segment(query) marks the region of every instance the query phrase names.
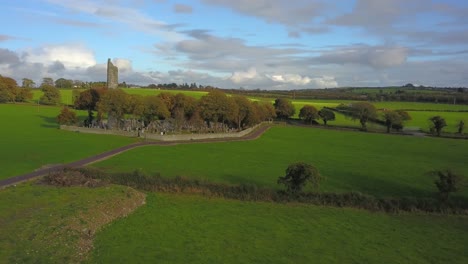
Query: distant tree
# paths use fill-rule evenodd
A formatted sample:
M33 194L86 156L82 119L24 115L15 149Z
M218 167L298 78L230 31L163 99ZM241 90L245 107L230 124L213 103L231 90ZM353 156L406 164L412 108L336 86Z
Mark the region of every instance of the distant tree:
M55 87L61 89L69 89L73 88L73 80L69 80L62 78L60 78L55 81Z
M295 108L290 100L283 98L279 98L275 100L274 105L275 110L276 114L277 117L282 119L283 118L288 118L294 115L295 113Z
M464 129L465 124L463 120L460 120L457 126L458 128L458 133L461 135L463 135Z
M335 120L335 115L333 111L327 108L322 108L318 113L320 117L323 121L325 126L327 126L327 122Z
M46 85L50 86L54 86L54 82L52 78L48 77L44 77L42 82L41 86Z
M352 103L349 108L349 113L351 117L351 119L355 120L359 120L360 124L361 124L362 130L366 131L367 129L367 122L371 119L375 119L377 116L377 111L375 107L371 104L367 102L355 102L357 103Z
M77 123L78 121L78 119L76 113L72 111L67 107L66 106L62 108L60 113L57 117L57 122L61 125L72 125Z
M23 78L22 81L22 87L25 88L34 88L35 86L35 82L32 80L27 78Z
M313 106L311 105L304 105L300 110L299 114L299 118L303 119L305 123L307 123L311 124L314 120L319 118L318 110Z
M460 189L464 187L464 183L463 178L462 176L455 173L449 169L445 169L447 170L438 170L430 172L430 175L435 175L437 178L434 182L439 192L440 198L444 201L448 199L450 193L456 192L460 190Z
M384 110L383 115L384 121L387 128L387 133L390 133L391 128L393 127L397 127L398 129L402 129L403 127L403 123L408 120L411 120L411 116L405 111Z
M318 189L322 177L319 172L317 168L312 165L302 162L290 164L286 170L286 176L278 178L278 184L282 184L286 186L288 192L293 193L300 193L307 182L311 182L314 188Z
M179 93L175 95L174 100L174 105L172 109L170 109L171 113L171 116L175 118L179 114L183 113L185 119L189 120L196 110L197 104L197 100L194 98L186 95L182 93Z
M429 119L432 123L431 130L435 130L437 134L437 136L440 136L441 134L442 129L446 126L447 126L445 119L440 116L434 116Z
M50 105L57 105L61 103L61 95L59 90L53 86L46 84L42 84L41 86L41 90L44 94L40 97L39 101L41 104Z

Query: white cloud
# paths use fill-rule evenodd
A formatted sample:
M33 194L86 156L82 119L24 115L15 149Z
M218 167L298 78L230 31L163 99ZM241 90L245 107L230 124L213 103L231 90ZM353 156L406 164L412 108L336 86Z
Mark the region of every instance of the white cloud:
M46 46L36 49L26 51L27 54L25 58L26 62L31 63L40 63L46 65L50 65L56 62L60 62L67 68L86 68L95 65L96 61L93 52L89 49L81 45L71 44L64 44L60 45L52 45Z
M230 78L229 79L233 82L237 84L242 83L253 80L259 76L255 68L251 68L247 71L244 71L234 72Z
M116 58L112 60L114 65L118 67L119 73L121 72L132 71L132 61L127 59L117 58Z
M279 83L296 85L297 86L306 86L309 88L328 88L337 87L338 84L334 77L330 76L325 76L312 78L307 76L303 76L296 74L277 74L275 75L265 75L270 79L275 82Z

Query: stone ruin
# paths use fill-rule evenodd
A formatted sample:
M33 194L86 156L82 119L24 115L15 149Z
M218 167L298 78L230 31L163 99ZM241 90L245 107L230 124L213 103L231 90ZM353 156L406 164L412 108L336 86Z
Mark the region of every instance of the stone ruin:
M107 88L110 89L114 89L118 87L118 67L114 66L109 57L107 65Z

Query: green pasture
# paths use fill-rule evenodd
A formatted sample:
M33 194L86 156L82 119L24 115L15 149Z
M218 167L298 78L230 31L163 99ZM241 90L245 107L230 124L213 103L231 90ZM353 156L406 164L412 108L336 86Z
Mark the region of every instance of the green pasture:
M447 111L468 111L468 105L441 104L437 103L430 103L410 102L371 102L376 108L381 109L386 108L384 109L401 110L428 110L440 112Z
M99 221L100 217L109 217L108 213L111 209L112 204L118 205L120 201L131 198L135 191L123 186L110 186L95 188L83 188L79 187L67 188L59 188L28 183L16 185L0 191L0 263L78 263L79 258L79 240L85 233L81 228L95 228ZM88 214L91 210L99 213L94 216ZM99 207L107 203L106 212Z
M429 132L429 128L432 123L428 119L432 117L438 115L442 117L446 120L447 126L443 128L443 132L447 132L454 133L458 132L458 125L461 119L465 122L465 132L468 132L468 112L442 112L420 111L410 111L408 112L412 118L412 120L406 122L404 126L408 129L421 129L422 131Z
M159 194L150 193L147 197L147 204L128 217L116 221L97 234L94 251L88 263L279 263L466 263L468 259L468 218L464 216L442 216L426 214L405 214L395 215L351 209L332 208L303 205L245 202L190 196Z
M6 178L33 171L45 165L52 164L66 163L84 158L134 142L134 139L124 137L103 135L83 134L59 130L55 117L60 113L60 107L55 107L19 104L0 104L0 118L3 123L0 133L0 175L0 179ZM83 116L85 112L78 112Z
M403 196L420 197L434 196L436 189L432 178L424 174L431 170L449 168L468 176L468 167L466 162L468 158L468 141L438 138L379 134L286 126L278 126L272 128L257 140L252 141L143 147L129 151L92 165L111 171L130 171L141 169L149 173L158 172L164 177L181 176L231 184L239 184L246 183L264 187L281 188L276 182L279 176L283 176L286 167L293 162L302 161L314 164L327 179L322 183L320 190L330 192L346 192L355 191L380 197L399 197ZM468 189L460 195L468 198Z

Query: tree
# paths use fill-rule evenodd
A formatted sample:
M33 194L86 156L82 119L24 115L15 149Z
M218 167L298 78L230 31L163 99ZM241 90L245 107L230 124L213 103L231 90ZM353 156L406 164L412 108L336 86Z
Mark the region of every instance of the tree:
M434 116L429 119L432 123L431 130L435 130L437 134L437 136L440 136L441 134L442 129L446 126L447 126L445 119L440 116Z
M56 88L53 86L47 84L43 84L42 86L41 84L41 90L43 93L39 100L41 104L50 105L56 105L60 104L61 100L61 98L60 91Z
M105 113L109 114L108 115L108 123L110 127L116 126L120 129L120 121L124 116L124 115L128 110L130 101L128 96L125 92L120 89L110 89L103 95L101 99L97 104L97 108L99 112L98 118Z
M314 106L309 105L305 105L300 109L299 118L303 119L304 121L305 122L311 124L314 120L319 118L318 111Z
M31 88L17 88L17 92L15 101L20 102L27 102L25 101L30 100L33 98L33 94L31 90Z
M327 122L335 120L335 115L333 111L327 108L322 108L318 113L320 117L323 121L325 126L327 126Z
M57 122L61 125L72 125L77 123L79 121L75 112L70 110L69 108L65 106L65 107L62 108L60 113L57 117Z
M447 170L438 170L431 172L430 171L430 175L435 175L437 178L434 182L439 192L440 198L445 201L448 199L450 193L459 191L463 186L464 182L463 183L463 178L462 176L455 173L449 169L445 169Z
M91 88L81 92L78 97L74 100L74 106L76 109L87 110L96 110L97 103L98 103L103 95L108 90Z
M317 168L312 165L303 162L294 163L289 165L286 170L286 176L278 178L278 184L283 184L286 186L288 193L296 193L301 192L303 187L305 186L307 182L311 182L314 188L318 189L322 177L319 172Z
M42 82L41 86L46 85L50 86L54 86L54 82L52 78L48 77L44 77Z
M202 118L206 121L211 122L220 122L224 123L229 120L230 110L232 113L232 109L228 109L231 103L225 93L218 90L215 90L210 92L199 100L199 104L200 114Z
M288 100L284 98L279 98L275 100L274 105L275 110L277 118L288 118L294 115L295 113L295 108L290 100Z
M62 78L60 78L55 81L55 87L61 89L71 89L73 86L73 80L69 80Z
M361 124L362 130L366 131L367 129L367 122L371 119L375 119L377 116L377 111L375 107L371 104L367 102L355 102L357 103L352 103L349 108L349 113L351 117L352 120L359 120L360 124Z
M156 96L148 96L144 98L145 102L145 106L144 113L145 121L148 123L155 120L161 120L170 117L170 113L166 105L160 97Z
M22 81L22 87L25 88L34 88L35 86L35 82L32 80L27 78L23 78Z
M461 135L463 135L464 129L465 124L463 120L460 120L457 126L458 128L458 133Z
M0 103L13 102L15 101L18 90L17 83L14 79L0 75Z
M250 113L251 115L254 110L252 104L245 96L235 96L233 97L232 97L234 101L237 106L236 116L237 129L241 129L245 126L249 119L248 118Z
M383 116L385 124L387 128L387 133L390 133L391 128L397 128L397 130L402 129L403 127L403 123L408 120L411 120L411 116L405 111L397 110L398 111L390 110L385 110Z

